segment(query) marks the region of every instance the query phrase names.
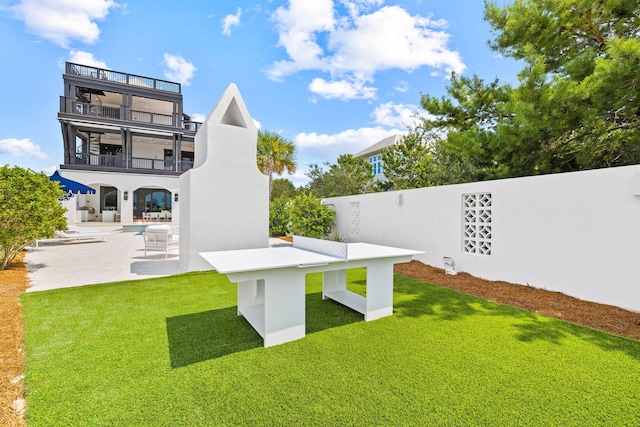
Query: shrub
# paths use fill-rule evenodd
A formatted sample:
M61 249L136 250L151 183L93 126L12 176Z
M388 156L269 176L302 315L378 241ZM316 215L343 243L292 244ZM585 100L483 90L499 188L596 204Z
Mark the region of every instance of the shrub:
M269 217L269 232L271 236L282 236L290 234L290 218L287 210L287 206L291 200L283 197L275 198L270 204Z
M39 173L18 167L10 167L6 165L0 168L0 270L4 270L14 257L22 251L26 245L37 239L53 237L56 230L66 230L65 208L60 205L58 198L64 194L57 183L52 181L43 173Z
M291 232L297 235L315 238L325 238L330 231L332 225L335 219L335 211L325 205L321 204L320 200L310 194L303 193L293 198L287 208L291 224Z

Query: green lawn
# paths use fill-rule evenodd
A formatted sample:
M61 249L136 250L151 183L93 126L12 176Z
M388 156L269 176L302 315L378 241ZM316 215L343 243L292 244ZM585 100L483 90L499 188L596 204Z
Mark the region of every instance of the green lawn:
M304 339L265 349L260 338L236 312L236 286L216 273L195 273L164 278L24 294L27 360L26 381L28 426L155 426L294 425L359 426L390 425L459 426L476 425L569 426L640 425L640 343L467 295L402 276L396 276L394 316L365 323L362 316L332 302L320 300L320 275L307 276L307 335ZM349 273L350 288L363 292L364 270L356 270Z

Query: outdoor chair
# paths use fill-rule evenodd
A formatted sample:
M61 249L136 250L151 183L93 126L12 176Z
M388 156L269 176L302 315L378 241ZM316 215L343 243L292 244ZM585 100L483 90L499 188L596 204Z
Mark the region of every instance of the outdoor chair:
M159 225L146 227L144 234L145 250L145 258L147 255L147 251L155 250L165 252L165 259L168 259L168 253L173 249L179 249L179 240L178 236L174 235L170 227L166 225Z

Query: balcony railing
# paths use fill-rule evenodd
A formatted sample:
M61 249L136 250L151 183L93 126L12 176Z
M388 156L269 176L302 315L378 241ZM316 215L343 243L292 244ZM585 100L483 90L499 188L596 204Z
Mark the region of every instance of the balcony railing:
M80 102L72 101L72 111L76 114L91 116L101 117L105 117L113 119L120 119L121 113L118 107L105 106Z
M125 158L120 154L113 155L107 154L90 154L78 152L71 157L71 164L76 165L98 166L102 167L128 169L163 171L176 171L175 165L175 161L171 159L166 160L136 157L132 157L128 165ZM183 172L193 167L193 161L189 160L177 161L177 172Z
M67 62L66 65L66 73L79 76L119 83L176 93L181 93L181 85L177 83L125 73Z
M118 107L86 103L77 101L72 98L65 97L61 97L60 108L60 112L89 116L151 124L174 127L179 127L189 131L196 132L201 128L202 123L191 121L185 121L180 125L174 125L174 117L175 116L128 109L122 106Z
M195 132L199 131L199 130L202 126L203 123L199 122L190 121L186 121L183 123L184 129Z
M145 112L141 111L131 110L131 121L156 124L168 126L173 126L173 117L169 115L164 115L162 114Z

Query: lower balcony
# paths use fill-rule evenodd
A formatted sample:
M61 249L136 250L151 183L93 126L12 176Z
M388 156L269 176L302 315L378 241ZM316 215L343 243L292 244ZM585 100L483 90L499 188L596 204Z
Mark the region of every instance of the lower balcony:
M109 171L143 173L180 174L193 167L193 161L188 159L175 162L173 159L158 159L135 157L127 159L120 154L97 154L75 153L64 166L73 169Z

